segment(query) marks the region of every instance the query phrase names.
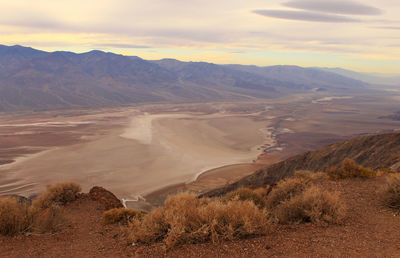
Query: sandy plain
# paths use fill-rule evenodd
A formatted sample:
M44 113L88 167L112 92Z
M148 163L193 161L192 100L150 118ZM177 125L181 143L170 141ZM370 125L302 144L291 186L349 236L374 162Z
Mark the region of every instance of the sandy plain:
M121 198L134 198L138 195L143 195L172 184L194 181L202 172L219 167L239 163L251 163L260 153L260 146L271 140L263 130L270 125L268 121L257 121L247 114L235 114L223 112L196 112L150 113L134 108L127 110L116 110L116 115L106 118L95 115L89 116L65 117L51 121L41 119L30 121L14 121L3 123L0 127L12 130L15 135L29 135L37 138L47 130L63 131L58 137L68 137L67 129L76 134L78 138L66 144L47 144L47 146L19 146L23 148L36 148L37 152L16 156L13 162L1 166L0 194L19 194L27 196L40 192L46 184L61 181L78 181L86 191L94 185L101 185L111 190ZM45 145L43 139L37 145Z
M157 203L167 195L182 190L190 190L201 192L235 181L269 164L280 161L290 156L348 138L370 133L400 131L400 121L381 118L399 110L398 100L392 96L356 96L347 96L314 95L297 96L285 99L269 100L247 103L210 103L160 104L104 109L0 114L0 195L17 194L28 196L42 192L46 184L60 181L71 180L80 183L86 191L95 184L106 187L121 198L136 200L140 194L153 203Z

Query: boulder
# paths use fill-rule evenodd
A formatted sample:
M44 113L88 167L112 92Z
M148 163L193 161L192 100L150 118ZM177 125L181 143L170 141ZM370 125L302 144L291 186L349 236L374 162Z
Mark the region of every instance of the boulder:
M90 190L88 194L91 199L95 201L97 201L103 204L106 210L112 209L115 208L122 208L124 207L121 201L111 192L102 187L96 186Z

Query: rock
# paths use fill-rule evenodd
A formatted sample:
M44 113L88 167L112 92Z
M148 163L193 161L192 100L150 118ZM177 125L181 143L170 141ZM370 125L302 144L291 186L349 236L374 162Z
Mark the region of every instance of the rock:
M123 204L122 203L114 194L107 190L102 187L95 186L90 190L88 195L92 200L97 201L103 204L106 210L112 209L115 208L123 208Z

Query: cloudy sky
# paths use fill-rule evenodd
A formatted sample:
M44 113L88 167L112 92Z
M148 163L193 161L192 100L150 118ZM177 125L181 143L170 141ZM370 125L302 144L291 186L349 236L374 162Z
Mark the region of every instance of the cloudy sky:
M394 0L229 0L40 0L0 0L0 44L10 45L19 44L49 51L60 50L83 52L96 49L129 55L136 55L146 59L176 58L182 60L264 65L287 64L305 66L341 67L349 69L369 72L400 73L400 0Z

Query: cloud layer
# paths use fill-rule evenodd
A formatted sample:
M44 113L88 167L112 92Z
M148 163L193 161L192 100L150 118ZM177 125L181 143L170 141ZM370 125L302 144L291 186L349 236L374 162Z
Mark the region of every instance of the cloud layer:
M254 10L253 12L260 15L275 18L285 19L292 20L308 21L321 22L360 22L360 20L344 16L338 15L319 13L304 11L281 10Z
M314 11L331 13L340 14L366 15L379 15L384 12L380 9L375 7L360 3L349 0L345 1L341 0L337 1L333 0L332 1L316 0L295 0L293 1L285 2L281 5L288 7L310 11Z
M400 38L396 33L400 27L400 5L398 0L221 0L100 0L48 0L26 1L0 0L0 44L12 45L22 44L49 51L62 50L81 52L97 49L129 55L136 55L147 59L176 58L184 60L265 65L280 64L293 64L307 66L317 66L322 63L356 69L373 70L390 70L395 73L400 65Z

